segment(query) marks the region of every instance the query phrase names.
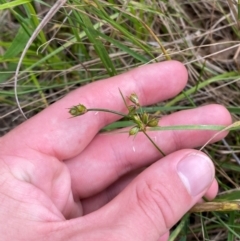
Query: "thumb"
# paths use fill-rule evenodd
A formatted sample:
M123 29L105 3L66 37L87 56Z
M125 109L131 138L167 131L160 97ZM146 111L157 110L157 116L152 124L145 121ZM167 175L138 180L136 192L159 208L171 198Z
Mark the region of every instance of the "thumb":
M156 162L146 169L129 184L119 195L106 205L99 210L77 219L70 221L73 224L65 230L72 238L67 240L104 240L127 241L131 240L138 241L150 241L167 240L168 232L171 227L203 196L211 185L214 179L214 167L211 161L206 155L199 151L193 150L181 150L167 156Z
M214 179L214 166L210 159L204 154L198 151L190 150L181 150L163 158L149 167L130 183L124 191L111 202L100 210L105 213L104 218L108 212L107 222L106 225L115 229L119 226L118 236L121 232L123 237L119 237L119 240L145 240L154 241L159 240L162 235L166 234L171 227L203 196L211 185ZM118 240L115 236L113 240Z

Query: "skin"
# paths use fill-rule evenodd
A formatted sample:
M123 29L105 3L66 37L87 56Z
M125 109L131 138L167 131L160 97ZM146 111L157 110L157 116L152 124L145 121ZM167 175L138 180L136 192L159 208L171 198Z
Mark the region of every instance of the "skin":
M72 92L40 113L19 126L0 139L1 150L0 155L0 232L1 240L19 240L23 241L36 240L66 240L70 241L75 240L132 240L167 241L169 230L190 208L200 200L203 195L210 199L214 198L218 190L216 180L211 180L199 194L191 196L177 174L176 168L180 159L189 154L199 152L190 148L201 146L214 135L214 131L177 131L149 132L150 135L167 155L164 159L148 140L140 132L135 139L124 133L117 132L106 134L98 134L98 130L120 117L107 113L89 113L72 119L66 109L81 102L89 108L106 108L128 113L119 94L119 87L125 96L136 93L142 105L147 105L166 100L175 96L185 87L187 80L187 71L181 63L174 61L169 61L141 67L124 74L84 86ZM224 107L212 104L194 109L174 113L163 117L160 121L159 125L204 124L228 125L232 122L230 115ZM218 141L228 133L222 133L213 140ZM205 178L212 174L206 170ZM210 172L214 174L213 164Z

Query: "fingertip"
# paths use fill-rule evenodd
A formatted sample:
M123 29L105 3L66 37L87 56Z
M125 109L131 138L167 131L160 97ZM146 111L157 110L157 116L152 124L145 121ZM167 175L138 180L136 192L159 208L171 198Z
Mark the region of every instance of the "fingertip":
M186 84L188 80L188 71L184 65L184 64L180 62L175 60L172 60L168 62L171 63L170 69L172 74L173 74L176 79L179 78ZM177 76L176 74L177 72Z
M198 152L194 151L196 152L191 152L181 158L177 165L177 172L181 180L189 194L193 197L203 194L207 191L214 179L215 169L213 164L209 157L205 154L199 151Z
M217 196L218 191L219 187L218 189L218 184L216 180L217 179L214 179L211 185L204 196L208 199L207 200L211 201L212 200Z
M172 60L170 61L166 61L161 63L161 72L162 72L167 76L164 76L166 88L167 90L169 87L169 85L172 85L174 91L173 96L177 95L185 86L188 80L188 72L185 66L180 62L178 61ZM162 79L158 80L161 81L161 80Z
M216 119L216 117L220 117L218 119L219 124L221 124L227 126L231 124L232 122L232 117L230 113L226 107L222 105L218 104L210 104L208 105L212 110L213 111L209 111L209 114L213 116L214 119Z
M143 101L142 105L147 105L151 104L171 98L175 96L182 91L186 84L188 79L188 74L187 70L183 64L177 61L171 61L166 61L142 66L133 70L126 74L130 73L131 77L135 80L136 86L136 92L141 96L139 96Z
M211 104L205 107L208 108L207 117L211 123L222 126L226 127L232 124L232 118L230 113L227 109L227 108L222 105L216 104ZM220 131L214 136L213 141L211 139L211 143L222 139L226 137L228 133L227 129L226 131Z

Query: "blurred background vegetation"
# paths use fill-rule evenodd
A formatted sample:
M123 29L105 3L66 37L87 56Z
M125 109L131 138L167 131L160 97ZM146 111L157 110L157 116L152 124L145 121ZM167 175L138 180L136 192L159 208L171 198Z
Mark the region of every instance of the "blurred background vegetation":
M87 0L81 1L69 0L64 5L47 24L35 40L25 55L18 78L17 91L21 107L28 118L34 115L79 86L127 71L135 67L151 63L172 59L182 61L189 71L189 81L183 93L171 100L156 105L154 110L160 110L164 114L183 109L191 108L210 103L219 103L228 108L232 115L234 121L239 120L240 107L240 32L236 0L207 0L203 1L193 0L140 0L136 1L132 0L107 1ZM12 1L0 0L0 136L6 133L24 120L16 105L14 90L14 74L22 51L33 32L56 1L26 0L16 0ZM239 211L225 211L219 212L213 212L196 213L186 216L173 229L171 240L240 240L240 218ZM237 204L240 199L239 183L240 175L239 157L240 147L239 131L232 131L224 141L208 146L206 152L216 161L217 174L220 190L219 202ZM120 127L122 123L118 122L110 127L115 129Z

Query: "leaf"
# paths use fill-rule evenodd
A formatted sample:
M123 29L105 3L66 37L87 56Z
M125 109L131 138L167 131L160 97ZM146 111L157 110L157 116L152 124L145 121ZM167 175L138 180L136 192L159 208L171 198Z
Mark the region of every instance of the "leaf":
M140 61L143 63L146 63L150 60L144 56L140 54L135 51L132 50L125 45L121 43L120 42L120 41L115 40L100 32L98 32L99 36L100 36L113 44L123 51L127 53L131 56Z
M1 70L0 68L0 83L2 83L12 76L14 75L16 67L17 64L15 63L10 63L8 64L8 68L5 72L5 70Z
M204 149L204 147L208 144L217 136L223 132L226 131L237 128L239 128L240 124L240 121L237 121L232 124L226 127L225 128L218 132L209 139L200 149L200 151Z
M16 0L14 1L8 2L0 5L0 10L2 10L17 7L15 6L23 5L23 4L31 2L33 0Z
M214 201L219 202L223 201L227 201L240 200L240 190L238 189L236 190L230 191L221 195L217 196L214 200Z
M80 16L82 23L82 27L93 46L97 54L101 60L107 71L110 76L112 76L116 75L116 71L114 67L113 63L105 47L99 37L98 31L95 30L90 19L87 15L83 14Z
M15 57L23 50L26 44L29 39L29 35L28 34L21 25L17 34L12 42L10 46L7 50L3 56L3 59L7 59Z

